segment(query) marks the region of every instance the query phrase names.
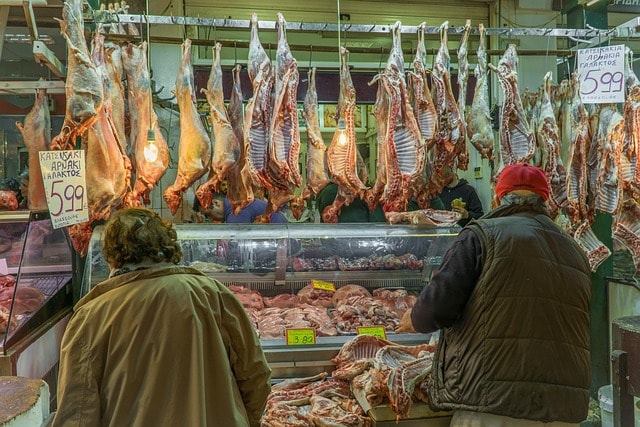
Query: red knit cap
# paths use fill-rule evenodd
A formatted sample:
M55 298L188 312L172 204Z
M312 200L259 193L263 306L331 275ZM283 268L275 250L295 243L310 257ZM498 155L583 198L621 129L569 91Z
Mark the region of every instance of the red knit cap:
M547 179L544 173L540 168L524 163L506 166L501 172L498 178L497 184L495 188L497 196L501 199L504 195L512 191L519 190L526 190L531 191L539 195L546 201L549 197L549 187Z

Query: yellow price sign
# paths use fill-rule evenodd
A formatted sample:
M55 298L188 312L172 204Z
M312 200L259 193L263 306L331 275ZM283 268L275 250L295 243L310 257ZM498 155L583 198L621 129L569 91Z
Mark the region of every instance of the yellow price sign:
M286 345L312 345L316 343L316 338L315 329L311 328L290 328L285 330Z
M383 326L371 326L367 327L358 327L357 329L358 335L369 335L377 337L382 339L386 339L386 332Z
M333 283L317 280L312 280L312 284L313 288L333 292L335 292L335 286Z

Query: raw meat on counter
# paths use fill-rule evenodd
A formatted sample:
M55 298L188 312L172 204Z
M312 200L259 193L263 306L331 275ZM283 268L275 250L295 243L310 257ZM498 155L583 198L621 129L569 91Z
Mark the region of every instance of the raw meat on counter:
M391 290L380 288L373 291L373 297L391 310L395 312L399 319L402 317L406 311L412 308L416 301L417 297L413 295L409 295L406 290L402 289L395 290Z
M341 300L332 314L335 324L339 331L346 333L356 333L358 327L367 326L383 326L386 331L394 331L399 324L400 319L397 314L379 300L373 298L360 295L354 295Z
M399 256L392 254L388 254L381 256L375 255L371 255L367 257L349 258L334 257L320 258L309 258L293 257L291 260L291 269L296 272L309 271L352 271L375 270L398 270L402 269L419 270L423 267L423 262L415 255L411 253L407 253Z
M17 327L18 321L15 315L10 316L10 312L9 308L5 308L4 306L0 305L0 333L4 334L7 330L12 331Z
M261 427L306 426L344 426L365 427L371 424L370 419L364 415L364 411L351 394L349 382L343 380L327 379L327 373L323 372L313 377L296 379L289 379L274 385L267 401L267 406L261 422Z
M242 286L235 285L231 285L228 287L240 301L244 308L247 309L261 310L265 307L263 299L261 295L258 291L252 290L246 287Z
M267 308L260 313L258 323L258 333L261 339L275 339L284 338L286 328L315 328L317 336L336 336L338 333L331 319L327 313L326 308L304 304L295 308Z
M347 284L337 289L334 293L332 298L332 302L335 307L337 307L340 301L349 297L358 296L371 297L371 293L365 288L359 285L351 284Z
M7 287L11 287L15 285L15 277L11 275L4 275L0 276L0 289Z
M0 307L10 310L12 302L14 306L13 314L17 315L34 312L42 306L45 298L44 294L37 288L25 286L18 286L17 288L13 287L7 287L1 290L0 291ZM15 299L14 296L14 290L15 292Z
M407 417L414 401L427 401L426 388L426 380L431 370L436 345L425 344L414 346L402 346L370 335L359 335L352 340L346 343L332 361L337 367L331 374L334 379L345 379L350 381L352 391L361 403L366 398L367 405L374 407L388 402L397 416L397 420Z
M300 300L297 295L289 294L282 294L272 297L264 297L263 300L266 307L269 308L273 307L276 308L292 308L300 305Z
M304 303L314 305L319 305L323 307L332 307L333 305L332 301L333 293L329 291L314 288L314 286L310 284L301 289L297 294L303 304Z

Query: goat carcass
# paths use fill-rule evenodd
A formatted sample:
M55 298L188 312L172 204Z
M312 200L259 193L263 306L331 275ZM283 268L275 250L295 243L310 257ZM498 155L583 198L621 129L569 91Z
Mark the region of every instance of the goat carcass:
M488 159L491 163L494 159L493 153L494 145L494 139L489 104L487 58L487 53L485 47L485 30L483 24L479 24L480 39L479 46L477 50L477 57L478 63L474 72L476 79L475 91L472 104L467 121L467 134L470 142L478 151L482 158Z
M187 39L182 43L182 58L176 82L175 94L180 111L180 133L178 159L178 169L176 181L164 191L163 197L170 209L171 213L175 214L182 201L182 194L208 171L211 163L212 151L211 142L202 124L196 105L193 69L191 63L191 40Z
M98 114L103 104L104 90L102 80L95 66L90 57L84 33L85 29L83 15L83 0L66 0L63 6L62 20L57 19L60 24L63 35L67 43L68 59L65 87L66 99L66 108L64 121L60 132L51 142L52 149L72 149L75 144L75 136L83 134L86 129L98 120Z
M45 89L38 89L36 95L34 104L29 114L25 117L24 126L19 122L15 123L22 135L24 143L28 151L29 178L28 189L27 202L29 210L45 210L48 208L39 159L39 151L44 151L49 150L49 146L51 142L51 136L50 132L51 128L47 94Z

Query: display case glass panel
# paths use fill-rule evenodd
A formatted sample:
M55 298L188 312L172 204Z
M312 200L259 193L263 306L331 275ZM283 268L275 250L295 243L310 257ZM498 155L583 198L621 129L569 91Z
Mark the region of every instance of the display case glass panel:
M15 212L0 212L0 338L0 345L6 354L7 349L44 323L65 306L70 306L72 298L71 282L72 276L72 251L66 228L53 229L48 211L17 211Z

